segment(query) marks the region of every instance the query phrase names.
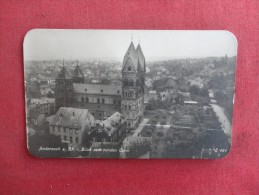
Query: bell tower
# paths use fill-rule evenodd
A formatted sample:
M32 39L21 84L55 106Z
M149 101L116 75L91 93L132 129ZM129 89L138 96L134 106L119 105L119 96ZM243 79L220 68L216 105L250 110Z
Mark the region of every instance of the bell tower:
M139 44L136 50L132 41L125 55L123 60L122 71L122 93L121 110L126 119L128 128L135 128L143 117L144 109L144 97L145 75L145 59Z
M61 107L67 107L71 106L72 102L73 92L73 82L72 78L66 69L63 61L63 66L59 73L55 79L55 98L56 110L57 110Z

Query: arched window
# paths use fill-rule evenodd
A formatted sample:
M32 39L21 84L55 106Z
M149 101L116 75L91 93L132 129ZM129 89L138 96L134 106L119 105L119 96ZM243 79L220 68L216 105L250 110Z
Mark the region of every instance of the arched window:
M128 71L131 71L131 66L129 66L128 69Z
M131 111L131 105L128 106Z

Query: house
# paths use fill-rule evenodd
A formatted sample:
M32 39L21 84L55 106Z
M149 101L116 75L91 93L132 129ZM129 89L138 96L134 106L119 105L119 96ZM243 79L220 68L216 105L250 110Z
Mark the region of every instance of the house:
M67 143L72 146L74 145L78 145L82 144L84 140L87 136L92 126L94 126L95 122L94 118L90 112L86 109L82 109L66 107L60 107L56 114L49 119L49 130L50 134L53 134L57 136L60 136L62 142Z
M41 114L45 114L45 116L48 116L54 114L55 110L55 99L53 98L31 98L33 99L28 99L28 104L29 110L36 110Z
M96 120L96 127L92 129L89 133L89 141L92 142L121 142L126 136L126 121L123 115L118 112L117 112L105 120L99 123Z

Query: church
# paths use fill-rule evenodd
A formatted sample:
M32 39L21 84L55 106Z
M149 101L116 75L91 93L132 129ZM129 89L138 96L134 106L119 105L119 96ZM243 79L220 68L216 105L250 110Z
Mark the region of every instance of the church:
M71 75L66 69L64 65L55 79L55 95L56 111L61 107L71 107L75 108L88 109L90 113L94 116L95 120L104 120L117 112L121 113L125 117L126 123L128 128L135 128L142 119L144 111L144 93L145 83L146 61L140 45L139 43L136 49L132 41L124 57L121 70L121 84L109 84L85 83L85 77L78 64Z

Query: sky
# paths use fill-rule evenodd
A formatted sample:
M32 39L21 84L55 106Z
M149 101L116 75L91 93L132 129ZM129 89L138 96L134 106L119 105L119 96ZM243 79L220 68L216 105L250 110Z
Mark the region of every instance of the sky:
M210 57L215 56L236 56L237 50L237 41L234 35L230 32L221 30L202 31L158 30L75 30L53 29L33 29L26 34L24 41L24 60L53 60L57 59L74 60L82 60L96 58L106 58L122 60L132 40L136 48L139 42L143 52L147 61L150 60L169 58L173 59L184 58Z

